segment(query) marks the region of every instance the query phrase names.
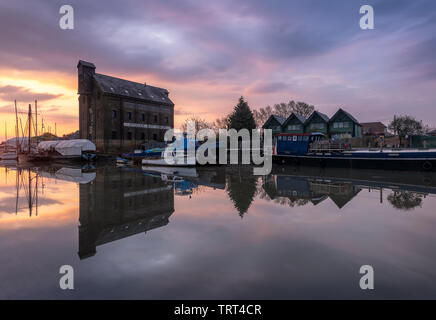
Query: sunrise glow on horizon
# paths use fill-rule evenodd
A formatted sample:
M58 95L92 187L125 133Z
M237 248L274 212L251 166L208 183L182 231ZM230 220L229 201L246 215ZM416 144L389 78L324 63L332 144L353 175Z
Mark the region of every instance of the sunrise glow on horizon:
M81 59L96 64L96 72L168 89L175 106L175 127L179 127L190 114L212 121L229 113L241 95L245 97L251 108L255 109L291 100L304 101L315 106L318 110L331 115L341 106L362 121L380 121L387 124L395 114L409 114L431 126L436 125L436 118L429 116L434 108L434 88L436 84L434 55L436 26L429 13L431 4L419 1L396 1L392 10L392 1L369 1L376 8L376 29L364 32L358 26L359 6L352 2L328 4L324 1L304 2L257 1L243 2L222 1L213 3L187 1L105 2L104 6L83 1L74 1L75 15L75 30L62 30L58 27L60 2L31 1L24 11L22 1L0 4L0 37L2 41L0 60L0 138L3 141L5 120L9 137L14 135L15 119L13 101L17 100L20 110L26 111L29 103L37 99L40 116L54 133L55 124L58 136L78 130L77 62Z

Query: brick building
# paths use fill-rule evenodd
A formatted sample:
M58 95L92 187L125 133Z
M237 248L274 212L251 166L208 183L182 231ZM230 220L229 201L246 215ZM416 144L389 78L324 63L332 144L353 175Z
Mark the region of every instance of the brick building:
M165 89L101 74L95 73L95 64L80 60L77 66L78 70L79 118L79 126L80 138L91 140L95 143L98 151L106 153L117 153L123 151L131 151L145 142L158 141L163 141L165 131L174 127L174 104L169 98L169 92Z
M377 136L384 135L386 136L388 132L387 133L387 128L383 123L379 122L365 122L367 123L362 123L361 122L363 135L373 135Z

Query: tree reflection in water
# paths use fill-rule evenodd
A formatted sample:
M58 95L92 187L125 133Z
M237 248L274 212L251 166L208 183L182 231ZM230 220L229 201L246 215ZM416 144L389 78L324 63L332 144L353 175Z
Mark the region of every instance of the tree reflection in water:
M422 202L425 197L425 195L414 192L404 191L394 191L389 195L388 195L387 199L391 204L394 208L405 211L408 211L413 209L417 207L422 207Z
M233 204L237 210L242 219L244 215L247 212L253 201L257 193L258 177L248 174L243 174L240 170L236 174L228 175L227 180L226 190L229 197Z

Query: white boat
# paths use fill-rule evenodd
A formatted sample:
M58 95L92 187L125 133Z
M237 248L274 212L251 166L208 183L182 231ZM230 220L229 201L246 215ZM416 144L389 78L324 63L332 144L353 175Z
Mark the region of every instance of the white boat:
M55 159L72 159L76 158L80 159L87 153L95 153L96 147L94 143L86 139L74 139L72 140L66 140L44 141L39 143L37 147L38 156L42 158L45 157Z
M191 155L182 154L178 154L174 152L169 156L165 158L163 151L161 157L157 158L145 158L141 161L143 165L153 166L157 166L180 167L194 167L196 164L196 159L195 155L191 156Z

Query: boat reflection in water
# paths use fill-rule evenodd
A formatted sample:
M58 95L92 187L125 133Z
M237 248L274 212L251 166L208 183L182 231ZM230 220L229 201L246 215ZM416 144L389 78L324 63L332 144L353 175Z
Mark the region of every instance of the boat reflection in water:
M14 207L14 211L16 216L19 212L28 211L29 217L38 216L39 209L41 205L40 197L43 196L42 200L43 204L51 201L44 196L45 185L45 181L49 180L72 182L82 184L86 184L94 180L96 176L96 172L89 172L79 167L64 167L55 165L48 167L21 167L15 162L2 163L7 187L8 185L14 186L12 191L15 197L6 199L15 202L7 204L9 208ZM15 181L12 185L8 180L8 176L12 176Z

